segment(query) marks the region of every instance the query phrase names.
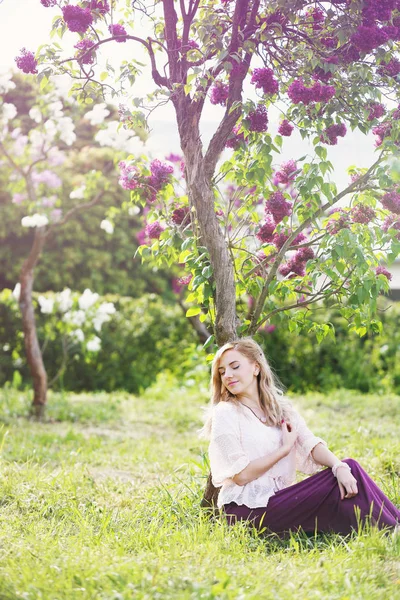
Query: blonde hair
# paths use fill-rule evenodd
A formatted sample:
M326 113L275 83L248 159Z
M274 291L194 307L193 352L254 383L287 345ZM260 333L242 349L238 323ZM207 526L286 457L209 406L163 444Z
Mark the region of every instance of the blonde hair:
M239 400L223 385L219 371L221 357L226 351L231 349L236 350L244 356L252 363L256 363L259 367L259 372L257 376L259 396L261 407L265 410L268 425L273 426L280 426L282 419L290 422L291 412L292 407L290 403L283 395L283 387L277 379L268 363L263 351L259 344L251 338L243 338L236 341L227 343L218 350L215 356L212 364L211 385L211 401L207 411L204 426L200 432L203 437L209 438L211 431L212 410L219 402L232 402L239 405Z

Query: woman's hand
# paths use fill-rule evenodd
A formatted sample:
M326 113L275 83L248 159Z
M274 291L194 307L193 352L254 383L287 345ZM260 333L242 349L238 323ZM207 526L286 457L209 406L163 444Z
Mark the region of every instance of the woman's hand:
M282 444L288 455L295 443L297 438L297 433L291 425L282 420L281 426L282 432Z
M344 467L337 467L336 475L340 491L341 500L347 498L351 498L357 495L358 493L357 481L352 474L350 470Z

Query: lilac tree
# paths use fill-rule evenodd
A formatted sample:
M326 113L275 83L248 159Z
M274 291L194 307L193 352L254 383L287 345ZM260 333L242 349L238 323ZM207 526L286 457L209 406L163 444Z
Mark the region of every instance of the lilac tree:
M23 209L25 214L21 220L21 227L32 230L31 244L28 255L22 266L17 294L22 316L22 322L26 355L33 381L33 414L39 417L43 415L47 393L47 375L36 330L34 305L32 299L35 268L47 241L67 222L86 210L98 204L111 187L106 175L114 169L113 154L101 162L104 172L94 169L84 175L72 174L76 163L76 151L73 147L77 139L74 120L77 115L72 105L61 98L49 83L42 87L42 94L31 106L28 114L19 114L16 106L10 102L3 102L0 111L0 155L2 174L7 181L6 188L13 204ZM0 94L4 97L15 85L10 76L0 79ZM92 109L83 116L92 123L97 123L96 110ZM112 222L105 218L100 226L111 234ZM45 311L49 312L49 304L44 301ZM102 114L104 119L104 106Z

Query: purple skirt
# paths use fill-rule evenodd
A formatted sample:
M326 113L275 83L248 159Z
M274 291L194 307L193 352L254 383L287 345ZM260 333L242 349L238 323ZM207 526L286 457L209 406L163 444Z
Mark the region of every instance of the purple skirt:
M400 523L400 511L391 502L356 461L352 459L343 460L350 466L358 485L358 494L352 498L341 500L339 486L330 469L324 470L298 483L279 491L270 498L266 507L251 508L232 502L223 506L229 526L240 520L248 521L259 530L280 534L301 529L306 532L334 532L346 535L361 524L368 522L381 528L395 526Z

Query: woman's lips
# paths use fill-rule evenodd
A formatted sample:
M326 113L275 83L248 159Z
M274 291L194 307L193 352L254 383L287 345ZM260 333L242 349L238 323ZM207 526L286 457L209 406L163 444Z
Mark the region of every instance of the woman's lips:
M230 386L234 385L238 383L238 381L236 381L228 383L228 386Z

